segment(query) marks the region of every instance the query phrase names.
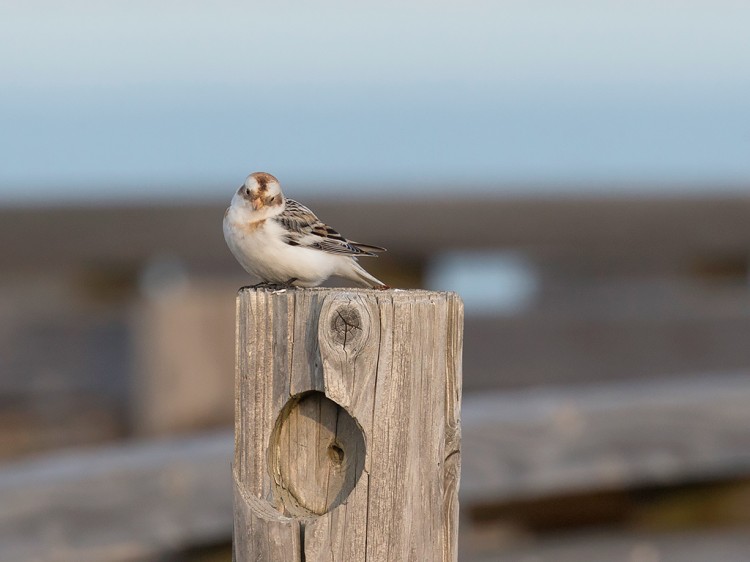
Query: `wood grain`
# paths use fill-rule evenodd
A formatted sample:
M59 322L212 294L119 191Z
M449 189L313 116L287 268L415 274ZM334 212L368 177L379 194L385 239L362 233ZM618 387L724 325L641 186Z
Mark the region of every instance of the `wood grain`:
M245 289L238 294L235 466L235 561L275 561L455 561L457 550L458 483L460 475L460 416L463 307L456 294L421 291L391 291L312 289L277 292Z

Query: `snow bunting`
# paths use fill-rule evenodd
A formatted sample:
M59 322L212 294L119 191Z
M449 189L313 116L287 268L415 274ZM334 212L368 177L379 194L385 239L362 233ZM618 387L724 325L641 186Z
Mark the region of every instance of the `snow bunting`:
M320 221L312 211L294 200L284 198L278 179L267 173L257 172L248 176L243 184L233 196L230 207L225 212L223 223L224 237L232 253L245 270L261 279L264 284L307 287L318 286L331 276L338 276L352 281L361 286L382 289L389 288L363 269L356 260L361 256L374 256L386 249L347 240L332 228Z

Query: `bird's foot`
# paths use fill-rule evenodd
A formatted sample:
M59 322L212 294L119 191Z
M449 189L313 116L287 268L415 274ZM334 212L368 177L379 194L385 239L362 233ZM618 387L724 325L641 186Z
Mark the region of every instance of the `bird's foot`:
M277 287L279 285L275 284L266 282L261 282L253 285L249 285L241 287L240 290L253 289L253 290L258 289L264 289Z
M246 286L243 287L239 290L250 289L264 289L269 290L274 292L279 291L290 289L294 287L293 283L297 281L297 278L291 278L283 283L260 282L254 285Z

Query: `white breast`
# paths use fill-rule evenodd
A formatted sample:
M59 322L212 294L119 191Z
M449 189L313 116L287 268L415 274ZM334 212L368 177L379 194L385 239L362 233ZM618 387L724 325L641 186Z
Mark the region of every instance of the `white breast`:
M313 249L288 245L284 240L284 228L271 219L249 223L246 217L240 216L231 206L225 215L223 227L225 239L232 253L245 270L266 282L275 283L284 283L293 278L299 279L295 284L301 286L317 286L330 276L339 267L341 258L350 259Z

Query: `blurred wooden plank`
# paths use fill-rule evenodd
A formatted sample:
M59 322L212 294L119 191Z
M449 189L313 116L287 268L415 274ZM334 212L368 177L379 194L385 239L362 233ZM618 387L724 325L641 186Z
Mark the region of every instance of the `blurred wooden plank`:
M511 391L464 396L463 416L461 506L515 501L584 491L717 480L750 474L750 373L737 373L622 384L604 384L558 389ZM224 431L195 437L154 441L55 454L0 467L0 560L107 561L142 560L172 550L229 539L232 523L231 472L232 432Z
M389 248L392 258L415 258L448 249L481 248L512 248L550 256L592 255L610 263L625 259L647 260L652 267L668 267L676 261L698 251L708 256L745 255L750 242L750 197L737 195L655 196L643 197L551 195L544 197L495 197L478 194L462 195L459 200L446 197L394 198L337 200L302 196L290 186L290 196L301 197L320 217L351 238L366 240ZM230 269L234 263L223 241L221 218L233 190L229 187L226 201L178 206L166 204L44 208L0 208L0 239L15 241L0 247L0 266L44 268L86 264L134 263L156 255L171 255L194 263ZM52 238L45 236L51 224L60 235Z
M676 379L689 372L719 373L747 369L750 365L750 301L745 294L745 301L731 310L718 309L710 313L686 306L682 313L652 313L575 316L540 313L514 317L467 316L465 324L464 381L466 393L542 385L556 385L613 381L632 381L635 375L641 378L672 376Z
M651 533L626 530L622 531L593 531L563 534L519 541L511 546L503 543L504 539L500 537L493 541L490 531L472 530L462 536L461 560L465 562L687 562L719 561L724 562L747 562L750 558L750 533L745 529L722 530L694 529L689 532L673 533Z
M750 474L750 373L706 374L706 375L667 380L636 381L554 389L525 390L464 395L461 499L465 502L490 503L580 491L646 485L677 483Z
M149 560L166 551L228 539L232 529L231 478L232 434L228 431L188 438L165 440L62 453L7 465L0 468L0 560L36 560L74 562L95 562Z

